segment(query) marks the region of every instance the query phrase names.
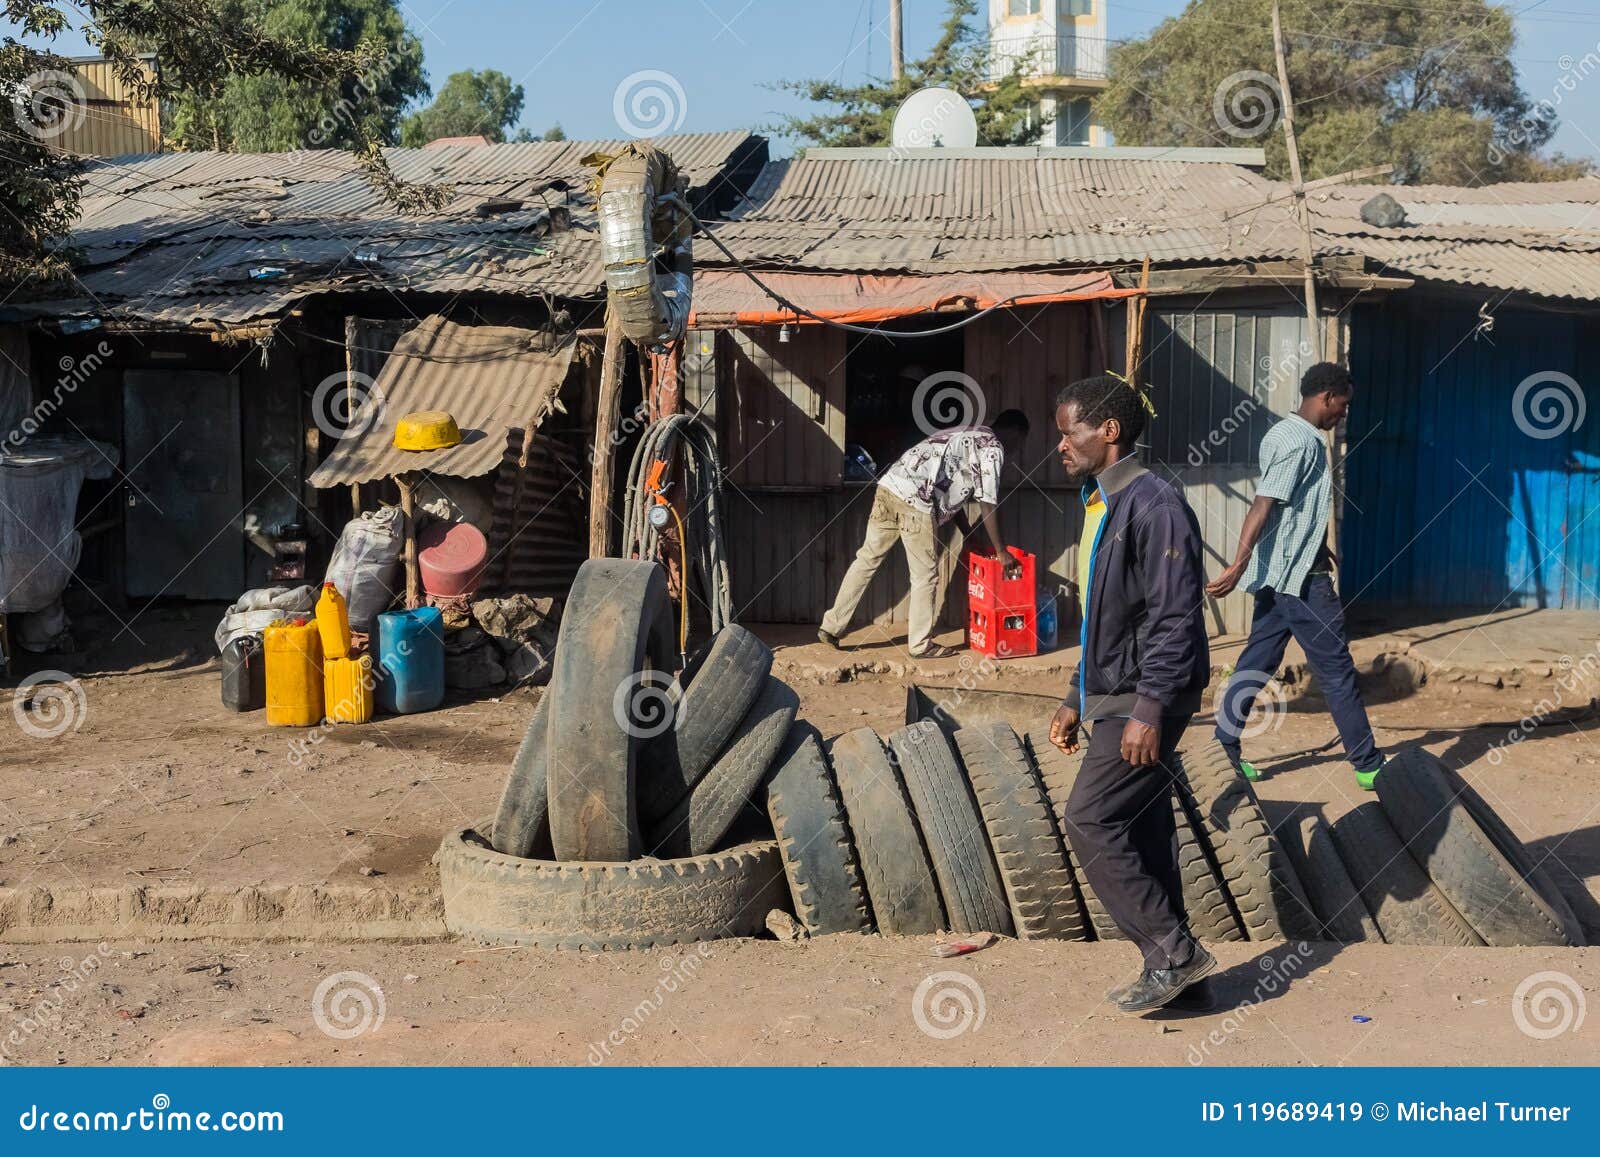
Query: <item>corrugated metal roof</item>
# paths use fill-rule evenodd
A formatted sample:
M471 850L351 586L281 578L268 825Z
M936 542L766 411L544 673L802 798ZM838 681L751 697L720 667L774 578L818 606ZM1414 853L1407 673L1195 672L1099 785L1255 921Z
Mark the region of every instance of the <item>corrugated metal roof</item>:
M540 332L511 327L461 326L436 315L428 318L399 339L372 388L379 403L378 417L368 430L339 439L331 453L310 475L311 484L320 488L374 480L417 470L459 477L475 477L497 469L513 436L520 449L523 430L538 427L555 406L576 346L571 342L551 351ZM453 415L464 437L456 447L426 452L403 451L392 446L396 424L409 412L441 409Z
M1290 204L1265 202L1280 186L1241 166L1209 162L1101 157L1082 150L980 150L897 152L890 150L811 150L802 157L770 166L751 190L752 205L715 230L724 243L751 264L819 271L914 272L974 271L1141 261L1146 256L1158 262L1233 261L1286 257L1299 251L1299 233ZM696 258L710 265L726 261L702 242Z
M455 197L439 212L402 217L370 183L353 155L336 150L262 154L182 153L127 157L91 163L72 244L82 254L78 267L83 293L75 299L14 306L16 316L82 316L161 323L233 322L273 315L314 294L378 290L436 293L472 292L592 297L603 292L598 236L588 186L594 171L581 162L589 153L617 151L628 141L517 142L489 146L386 150L390 167L402 180L449 184ZM663 136L655 142L670 153L689 178L692 199L730 199L719 185L753 157L764 157L765 142L747 132Z

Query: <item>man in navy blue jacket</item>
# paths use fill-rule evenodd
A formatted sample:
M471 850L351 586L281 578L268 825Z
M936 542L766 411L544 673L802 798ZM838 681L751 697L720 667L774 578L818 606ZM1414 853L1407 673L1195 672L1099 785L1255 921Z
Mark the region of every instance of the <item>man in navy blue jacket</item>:
M1144 401L1132 387L1108 375L1072 383L1059 394L1055 413L1061 459L1070 476L1082 480L1086 532L1079 545L1082 616L1081 658L1068 695L1051 722L1050 741L1068 754L1078 751L1080 725L1091 725L1085 753L1064 810L1065 828L1088 883L1118 926L1143 952L1143 969L1132 982L1107 994L1119 1010L1132 1015L1167 1007L1201 1010L1214 1003L1204 979L1217 961L1190 933L1184 908L1173 807L1175 751L1209 681L1209 647L1200 613L1204 584L1199 526L1180 491L1139 464L1134 443L1146 424Z

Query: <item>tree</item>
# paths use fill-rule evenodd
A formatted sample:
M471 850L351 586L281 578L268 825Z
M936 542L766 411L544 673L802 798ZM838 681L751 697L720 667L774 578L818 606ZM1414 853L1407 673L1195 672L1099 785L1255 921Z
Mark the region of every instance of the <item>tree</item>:
M568 140L568 136L562 126L557 122L544 132L539 139L548 142L559 142Z
M980 143L992 145L1026 144L1036 138L1040 129L1035 113L1037 102L1025 82L1030 59L1019 55L1002 74L994 67L985 32L973 24L978 5L974 0L948 0L948 11L937 42L923 59L906 62L903 78L899 82L879 80L849 86L826 78L783 82L778 86L831 109L808 116L785 116L775 130L783 135L817 145L857 147L889 145L895 112L905 98L920 88L935 86L953 89L970 101L977 120Z
M396 143L403 109L408 100L428 94L420 41L407 30L396 0L214 0L214 6L229 22L252 21L267 35L350 52L366 44L377 54L371 66L335 85L324 78L298 79L278 73L218 73L213 60L199 61L197 69L161 58L162 68L178 91L167 107L168 137L181 148L257 152L329 147L348 148L367 142Z
M1534 180L1580 175L1593 167L1588 161L1540 154L1557 127L1553 102L1534 104L1519 86L1510 54L1516 38L1510 11L1485 0L1393 0L1330 5L1317 0L1283 0L1282 11L1299 148L1307 180L1374 164L1394 164L1397 181L1478 185L1503 180ZM1205 0L1162 22L1145 38L1116 46L1110 56L1110 85L1095 101L1099 116L1121 145L1264 146L1269 176L1288 176L1286 149L1277 125L1278 99L1271 29L1271 0Z
M442 137L480 135L496 142L506 141L506 131L520 119L524 101L524 89L504 73L489 69L481 71L468 70L455 73L448 77L432 104L406 118L401 129L401 144L408 147L417 147Z

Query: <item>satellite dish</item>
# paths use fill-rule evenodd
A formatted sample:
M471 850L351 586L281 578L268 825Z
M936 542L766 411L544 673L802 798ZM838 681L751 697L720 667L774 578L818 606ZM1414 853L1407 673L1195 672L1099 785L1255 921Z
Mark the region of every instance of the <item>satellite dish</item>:
M892 145L896 148L967 148L977 145L977 122L970 105L961 94L949 88L933 87L919 90L905 99L896 112L892 132Z

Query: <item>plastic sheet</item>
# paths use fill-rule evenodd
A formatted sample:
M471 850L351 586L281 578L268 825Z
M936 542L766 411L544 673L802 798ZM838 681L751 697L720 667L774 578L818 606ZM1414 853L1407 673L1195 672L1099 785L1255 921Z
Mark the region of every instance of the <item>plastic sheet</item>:
M268 626L298 615L309 616L314 612L316 592L312 586L307 585L293 588L285 587L259 588L246 591L228 609L214 632L214 640L221 653L234 638L249 634L259 634Z
M376 616L388 609L396 594L403 541L404 515L398 507L385 507L377 511L367 512L345 525L328 566L324 581L332 581L346 600L351 630L371 634Z
M85 439L39 437L12 448L0 442L0 613L23 613L45 610L57 602L72 576L81 554L82 540L74 527L78 497L84 478L109 478L117 460L117 448Z

